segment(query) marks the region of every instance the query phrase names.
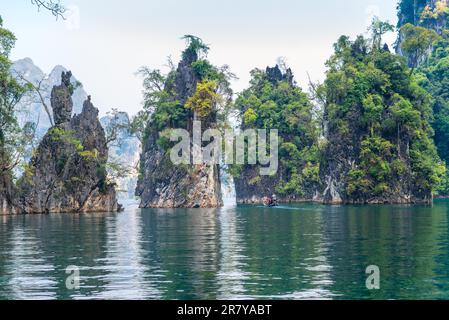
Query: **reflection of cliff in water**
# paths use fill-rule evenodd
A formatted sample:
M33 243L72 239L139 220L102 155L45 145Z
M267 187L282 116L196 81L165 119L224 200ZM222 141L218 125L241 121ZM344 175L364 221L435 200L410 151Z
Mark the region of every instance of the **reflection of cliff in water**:
M188 299L215 299L215 293L209 289L215 287L218 264L219 249L218 244L217 209L204 209L200 210L190 209L154 209L142 211L146 233L152 236L151 242L157 250L157 255L153 257L153 261L157 260L167 282L161 284L166 298L176 296Z
M245 245L242 254L247 257L245 270L250 276L245 285L247 292L251 292L251 297L262 298L311 299L318 298L322 299L333 297L331 290L333 284L331 276L332 269L328 260L328 247L322 227L323 219L319 212L320 207L316 207L317 212L313 214L307 213L300 208L296 210L280 210L246 207L240 210L239 214L243 217L242 228L242 241Z
M8 285L11 291L11 295L17 300L38 299L56 299L56 293L54 289L57 285L57 280L51 273L55 267L52 263L47 260L39 245L39 240L33 235L26 232L22 226L17 226L12 233L10 241L11 249L11 255L7 258L12 272L8 276L9 278Z
M323 206L304 204L275 208L231 206L216 210L181 209L141 210L135 205L123 213L117 214L0 216L0 299L29 299L33 298L84 299L92 298L111 299L253 299L261 298L296 299L358 298L385 299L447 298L449 278L448 201L437 201L433 207L419 206ZM368 265L380 266L381 290L367 291L365 270ZM80 267L81 285L80 290L67 290L65 282L67 278L66 268L72 265Z
M0 255L0 275L8 279L8 287L17 290L12 296L19 299L38 298L45 292L44 298L66 299L89 295L93 287L102 290L103 283L101 276L104 271L101 266L105 256L106 238L104 223L108 216L102 215L77 215L64 214L49 216L45 215L6 217L1 217L3 221L2 226L8 226L8 230L1 230L0 237L0 246L3 252L10 252L8 256ZM66 270L67 266L76 266L80 267L81 283L80 290L67 291L66 284Z
M348 292L357 292L357 296L361 299L404 299L419 296L424 299L429 295L433 295L435 290L434 280L443 269L446 279L449 273L445 268L441 268L441 261L448 251L447 241L441 241L448 238L448 226L447 215L444 211L446 207L432 206L383 206L361 207L331 207L326 216L323 226L328 239L329 254L328 258L334 269L332 273L333 291L342 295ZM381 290L366 290L366 268L371 265L377 265L380 269Z

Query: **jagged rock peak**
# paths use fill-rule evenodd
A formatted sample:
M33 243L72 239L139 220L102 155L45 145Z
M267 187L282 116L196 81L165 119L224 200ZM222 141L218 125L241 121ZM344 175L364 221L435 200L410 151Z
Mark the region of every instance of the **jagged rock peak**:
M62 72L61 77L61 84L65 86L65 87L69 87L71 83L72 72L70 71L66 72Z
M98 109L93 106L90 97L84 102L82 112L71 119L71 108L72 104L70 83L71 73L62 72L62 84L53 88L51 101L54 112L56 127L50 128L37 148L20 183L20 204L22 212L31 214L38 213L85 212L113 212L121 210L121 206L118 204L114 185L108 181L106 169L108 154L105 132L98 118Z
M71 97L72 93L72 86L70 81L73 74L69 71L67 72L62 72L61 77L61 85L56 86L52 89L51 96L51 103L53 110L54 117L54 121L56 126L69 122L71 118L73 106L73 102Z
M268 79L272 84L276 84L276 83L281 81L285 81L291 85L295 84L294 83L294 77L291 68L289 68L284 72L286 73L282 73L281 69L278 64L274 68L268 67L266 69L266 74Z
M98 118L99 112L99 110L93 105L90 94L87 99L83 104L83 109L81 114L89 119L94 119Z
M193 95L196 89L196 85L198 81L198 78L193 70L192 65L194 62L198 60L198 55L194 50L188 49L183 53L183 59L179 63L176 74L176 78L174 82L175 87L175 91L177 95L177 100L179 100L183 105L189 97ZM171 88L167 88L169 92Z

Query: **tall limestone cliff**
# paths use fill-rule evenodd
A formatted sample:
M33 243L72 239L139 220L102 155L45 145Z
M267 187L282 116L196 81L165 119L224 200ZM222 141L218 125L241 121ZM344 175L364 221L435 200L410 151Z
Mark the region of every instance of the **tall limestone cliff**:
M206 130L217 126L217 110L220 80L215 78L222 74L206 60L200 57L201 53L208 49L197 37L188 37L191 41L176 69L172 70L164 80L161 91L157 93L158 98L147 127L140 164L141 166L136 195L141 197L141 208L208 208L219 207L223 205L221 191L219 165L206 163L194 164L192 155L189 164L175 165L170 158L170 148L174 146L170 141L170 132L174 129L185 129L192 135L195 120L201 121L202 133Z
M72 117L73 101L72 103L73 86L71 82L71 72L63 72L61 85L54 87L51 93L51 104L54 115L55 126L51 128L43 138L25 171L24 176L18 181L21 211L28 214L41 213L86 212L108 212L120 210L120 206L117 202L114 186L107 181L106 166L108 151L106 143L105 133L98 119L98 110L92 105L90 97L84 102L82 112Z
M318 189L319 171L317 142L318 136L317 132L318 126L312 115L313 105L305 93L295 84L291 69L287 68L283 71L277 64L274 68L267 67L265 71L256 69L252 71L251 86L240 94L235 104L243 119L241 127L242 132L248 129L266 129L268 134L272 128L278 130L279 138L279 158L277 171L272 175L261 175L260 164L255 165L249 164L233 166L231 171L234 177L237 203L244 204L262 203L264 197L276 194L279 202L291 202L312 201L316 196L316 190Z
M51 108L51 92L53 87L59 85L61 81L61 72L68 72L64 67L59 65L54 67L51 72L47 75L29 58L25 58L14 62L11 69L12 73L21 84L25 80L40 88L40 94L34 91L29 92L18 104L15 109L15 113L19 124L22 128L26 123L32 123L36 126L36 131L34 135L34 144L38 144L50 128L53 117L51 113L51 120L46 112L41 100L41 96L47 106ZM130 135L126 127L129 122L129 117L127 113L123 112L119 112L115 113L114 110L101 118L100 121L107 134L112 130L119 128L117 135L117 140L109 144L109 160L115 163L120 163L131 171L126 177L120 177L116 178L118 197L124 199L134 198L137 180L137 172L136 168L139 160L141 146L138 139ZM72 116L82 112L83 104L88 96L83 86L79 85L79 81L72 74L71 82L75 89L72 96L73 105ZM31 151L31 145L23 157L23 162L29 162ZM14 171L17 177L23 175L22 166L17 166Z
M328 69L322 93L325 101L324 114L326 143L320 170L324 201L331 204L432 203L433 191L439 181L439 177L444 171L444 166L438 156L432 138L433 131L429 125L432 117L431 98L416 82L406 64L404 59L385 50L370 46L368 41L361 36L351 42L347 36L342 36L335 45L335 53L328 62Z

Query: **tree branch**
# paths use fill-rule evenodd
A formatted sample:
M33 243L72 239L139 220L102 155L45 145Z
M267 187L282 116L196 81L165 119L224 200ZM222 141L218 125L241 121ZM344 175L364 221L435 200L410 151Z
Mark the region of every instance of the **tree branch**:
M44 0L31 0L32 4L37 6L39 11L42 7L43 8L51 12L56 18L56 19L61 18L65 21L65 17L64 14L65 14L67 10L64 6L60 4L60 1L50 0L42 1Z
M15 72L16 76L22 81L28 85L38 96L41 104L43 105L45 112L46 112L52 127L54 126L54 124L50 110L45 100L45 98L42 93L42 85L45 80L47 80L47 78L45 75L37 84L37 85L30 81L22 74L18 72Z

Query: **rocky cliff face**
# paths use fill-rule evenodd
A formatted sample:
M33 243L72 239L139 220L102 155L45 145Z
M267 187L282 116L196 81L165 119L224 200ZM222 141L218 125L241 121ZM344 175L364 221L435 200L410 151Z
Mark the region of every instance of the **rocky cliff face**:
M12 178L9 172L0 173L0 215L13 214L18 213L19 210L17 206L17 202L16 189L12 182Z
M84 102L82 112L71 118L73 104L71 96L70 73L63 72L61 85L54 87L51 94L51 101L56 125L49 130L36 150L19 183L21 199L20 204L23 212L28 213L95 212L107 212L120 210L120 206L117 202L114 186L107 182L106 165L108 154L108 150L104 131L98 119L98 110L92 105L90 97Z
M413 187L413 176L407 172L398 180L390 179L391 191L380 194L365 193L354 196L347 193L348 187L347 182L349 173L356 167L360 156L360 141L356 146L348 148L344 147L343 143L338 143L328 147L325 153L326 160L322 167L321 175L322 173L323 192L317 195L315 199L325 204L337 205L344 204L431 204L433 200L432 189L423 190ZM401 147L407 148L406 142ZM400 156L406 158L405 154Z
M144 178L139 179L137 190L137 195L141 197L141 208L210 208L222 206L220 178L218 168L215 166L200 165L196 166L176 166L172 164L168 153L156 150L146 152L141 156L144 161Z
M234 178L235 185L236 199L238 204L263 204L263 197L270 197L275 194L279 203L292 203L305 202L320 201L318 193L312 189L302 196L294 193L282 195L276 190L281 181L280 174L273 176L260 176L259 169L260 168L248 166L242 171L242 173L238 178ZM281 167L279 168L280 172L285 172L285 168Z
M174 165L171 160L169 152L161 147L156 143L161 133L152 128L152 124L150 121L147 139L144 144L141 159L141 170L135 195L141 197L141 208L209 208L223 206L218 165ZM184 105L189 97L195 93L197 84L200 80L191 65L199 59L194 50L187 49L183 54L183 58L175 72L174 81L166 84L165 92L170 93L173 99ZM183 128L192 133L193 122L197 117L193 111L189 110L186 114ZM202 121L203 130L211 128L216 120L216 116L212 115Z

